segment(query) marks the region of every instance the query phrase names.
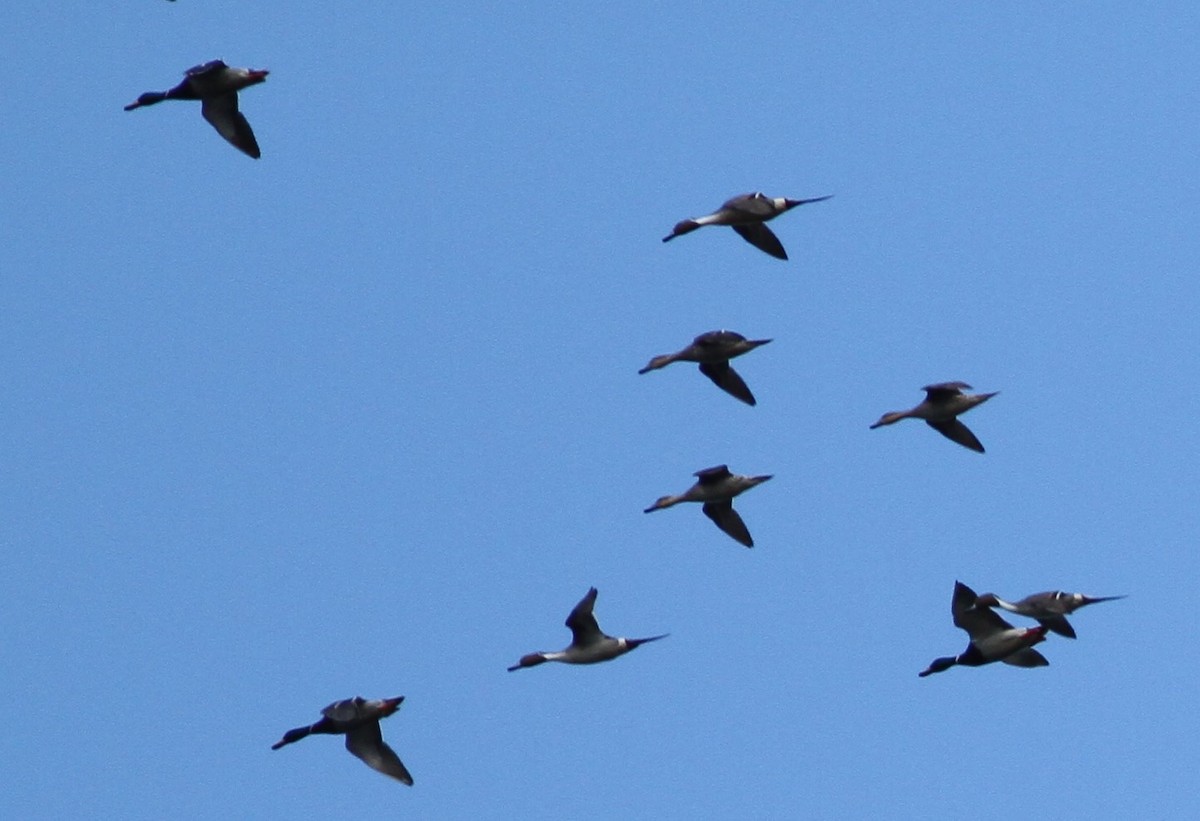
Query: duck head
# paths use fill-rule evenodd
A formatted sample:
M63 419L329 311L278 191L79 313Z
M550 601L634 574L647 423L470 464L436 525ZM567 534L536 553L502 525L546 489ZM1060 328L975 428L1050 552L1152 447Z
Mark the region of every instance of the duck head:
M531 653L521 657L517 664L506 669L510 672L523 668L536 666L545 662L548 660L543 653Z
M667 354L665 355L656 356L644 367L637 373L644 374L652 370L660 369L676 361L678 356L675 354Z
M919 677L925 677L935 673L944 671L957 664L957 657L942 657L936 659L930 663L926 670L919 673Z
M890 412L886 413L875 423L870 426L870 429L875 429L887 425L893 424L908 417L908 412L898 411L900 412Z
M666 508L678 503L678 499L673 496L664 496L659 498L650 506L643 511L647 513Z

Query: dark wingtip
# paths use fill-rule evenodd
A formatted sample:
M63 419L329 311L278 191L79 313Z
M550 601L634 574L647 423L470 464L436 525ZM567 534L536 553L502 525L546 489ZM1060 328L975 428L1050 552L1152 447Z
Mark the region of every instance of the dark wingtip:
M1039 620L1044 638L1047 630L1068 639L1077 639L1077 634L1073 627L1066 618L1061 616L1053 619Z

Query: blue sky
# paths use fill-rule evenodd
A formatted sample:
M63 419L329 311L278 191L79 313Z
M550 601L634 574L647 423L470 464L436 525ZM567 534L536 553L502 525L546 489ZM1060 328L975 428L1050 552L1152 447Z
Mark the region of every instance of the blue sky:
M1197 10L1194 4L915 4L598 5L565 9L147 1L19 5L8 12L6 162L0 246L3 648L7 718L0 816L15 818L468 818L925 817L950 810L975 816L1190 817L1199 755L1195 684L1197 373ZM1078 640L1047 640L1048 669L964 668L918 680L928 661L966 647L948 612L954 580L1012 597L1054 588L1130 597L1077 613ZM273 72L240 99L264 153L256 162L223 143L189 102L121 112L140 92L172 87L186 67L214 58ZM417 781L410 790L368 770L327 737L270 752L281 733L351 695L408 697L382 729ZM790 198L836 194L772 223L792 258L779 263L716 227L661 245L672 224L752 189ZM644 516L654 498L686 487L694 470L720 463L776 478L737 501L758 546L743 550L689 505ZM610 664L504 672L523 653L567 644L566 612L594 584L601 627L617 635L672 635ZM989 450L977 456L913 422L869 432L880 413L916 404L921 384L955 379L1001 394L965 419ZM742 406L683 363L639 377L644 362L716 327L776 341L736 363L760 402Z

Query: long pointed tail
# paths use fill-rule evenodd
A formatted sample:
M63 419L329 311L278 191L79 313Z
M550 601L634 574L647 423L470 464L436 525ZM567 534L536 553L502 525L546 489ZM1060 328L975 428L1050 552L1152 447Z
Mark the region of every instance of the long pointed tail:
M1118 595L1114 596L1104 596L1100 597L1084 596L1083 599L1083 604L1086 605L1122 599L1127 597L1127 595Z
M656 636L644 638L627 638L626 641L627 646L631 649L635 648L643 644L659 640L667 637L671 634L662 634Z
M802 205L824 201L833 197L835 195L827 195L818 197L799 199L798 200L788 199L786 201L788 209Z

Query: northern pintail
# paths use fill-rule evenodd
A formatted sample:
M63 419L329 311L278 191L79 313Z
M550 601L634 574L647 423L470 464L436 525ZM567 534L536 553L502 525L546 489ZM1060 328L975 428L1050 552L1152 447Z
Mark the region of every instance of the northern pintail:
M403 696L377 700L367 700L357 696L351 699L334 702L322 710L323 718L314 724L289 730L271 749L275 750L304 738L311 734L346 734L346 749L373 769L411 786L414 780L397 755L383 740L379 721L395 713L403 700Z
M1052 631L1067 638L1076 638L1075 630L1065 617L1080 608L1092 604L1125 598L1125 595L1099 597L1095 597L1077 593L1068 593L1061 591L1048 591L1033 594L1013 603L1001 599L993 593L986 593L978 597L977 606L984 607L999 607L1008 611L1034 619Z
M135 102L123 107L127 111L169 100L202 100L201 114L221 136L238 149L255 159L260 157L261 153L250 125L238 108L238 91L266 80L269 71L243 68L231 68L219 59L186 70L184 81L166 92L149 92L141 94Z
M749 352L772 341L771 339L749 340L737 332L725 330L718 330L704 333L695 337L691 344L675 353L656 356L637 373L643 374L666 366L676 361L699 362L699 370L721 389L738 399L752 406L756 404L755 398L741 377L729 366L729 360Z
M510 672L523 668L536 666L545 662L554 661L572 664L589 664L610 660L628 652L643 644L664 638L667 634L644 638L620 638L609 636L601 631L593 614L593 610L598 592L593 586L575 606L564 623L572 631L572 643L562 651L538 652L523 655L517 664L507 668Z
M746 547L753 547L753 541L747 527L732 505L732 498L772 478L772 475L745 476L731 473L725 464L695 472L698 482L681 494L661 497L643 512L647 513L670 507L682 502L702 502L704 514L714 522L721 530Z
M760 192L739 195L727 200L718 210L708 215L683 220L677 223L670 234L662 239L663 243L707 225L723 225L732 227L742 238L766 253L781 260L788 260L787 254L778 238L764 223L797 206L827 200L833 195L805 199L771 198Z
M970 390L972 386L960 381L929 385L922 388L926 393L926 399L909 410L885 413L870 429L874 429L909 418L923 419L931 427L951 440L969 449L983 453L984 447L975 436L957 417L995 396L998 392L971 395L962 393L963 390Z
M957 656L936 658L919 676L923 677L946 670L955 665L978 666L998 661L1025 668L1046 666L1050 663L1038 652L1032 649L1033 645L1045 640L1047 628L1043 626L1032 628L1015 628L987 607L978 606L976 593L966 585L956 581L952 601L952 615L954 624L968 633L970 641L966 650Z

